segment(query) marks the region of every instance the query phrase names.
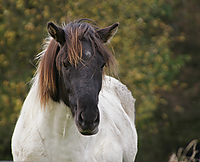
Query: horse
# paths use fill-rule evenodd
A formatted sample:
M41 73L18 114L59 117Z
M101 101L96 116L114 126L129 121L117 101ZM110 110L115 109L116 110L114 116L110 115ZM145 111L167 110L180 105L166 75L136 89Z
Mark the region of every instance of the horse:
M135 124L135 100L127 87L118 80L105 74L105 67L110 73L116 66L116 60L113 54L106 46L115 34L120 23L114 23L113 25L103 28L98 27L96 24L86 21L86 19L80 19L62 26L62 27L52 22L48 22L47 29L49 36L44 50L38 56L39 61L36 72L32 80L32 86L24 102L12 136L12 153L14 161L51 161L96 162L134 162L137 151L137 134Z

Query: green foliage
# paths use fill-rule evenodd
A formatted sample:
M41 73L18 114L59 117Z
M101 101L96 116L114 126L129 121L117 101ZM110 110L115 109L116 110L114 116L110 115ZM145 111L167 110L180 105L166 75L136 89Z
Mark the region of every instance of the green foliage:
M172 147L166 147L172 134L171 129L179 118L173 113L174 109L180 111L184 109L184 105L170 104L172 101L170 98L171 93L176 94L177 86L184 88L190 85L190 91L188 93L194 92L192 83L187 82L179 78L186 78L187 74L182 71L187 69L188 61L198 60L195 54L197 52L187 44L199 46L200 41L194 41L193 37L189 34L192 30L192 25L182 20L182 15L186 16L186 20L196 20L191 14L189 9L195 6L195 3L188 3L187 1L175 0L170 0L166 1L162 0L125 0L121 1L117 0L104 1L96 0L91 1L87 0L74 1L70 0L66 1L60 0L42 0L38 1L30 0L0 0L0 83L0 160L11 159L10 148L10 140L14 126L24 100L29 90L29 82L36 69L34 57L42 50L42 43L47 35L46 28L47 21L53 21L60 25L65 22L84 17L92 19L103 27L119 22L120 26L118 32L111 42L115 52L116 57L119 63L119 77L122 82L126 84L131 91L136 99L136 121L139 137L139 148L138 161L159 161L158 155L168 160L169 153L178 147L176 142ZM194 72L194 67L190 66L190 73ZM190 100L190 96L186 94L185 99ZM168 148L162 152L160 151L162 147ZM170 105L172 111L167 111ZM200 25L197 20L196 28ZM173 95L177 102L176 95ZM191 138L198 138L191 135ZM198 102L195 107L199 106ZM185 47L184 51L181 47ZM198 91L194 97L198 95ZM197 69L196 73L200 72ZM162 138L165 139L163 143Z

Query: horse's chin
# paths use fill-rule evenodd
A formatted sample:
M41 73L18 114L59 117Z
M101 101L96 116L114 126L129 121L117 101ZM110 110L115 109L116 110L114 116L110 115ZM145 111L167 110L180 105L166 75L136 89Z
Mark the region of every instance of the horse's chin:
M98 127L97 127L92 131L88 130L82 131L84 130L79 130L80 133L85 136L89 136L97 134L99 130L98 131Z

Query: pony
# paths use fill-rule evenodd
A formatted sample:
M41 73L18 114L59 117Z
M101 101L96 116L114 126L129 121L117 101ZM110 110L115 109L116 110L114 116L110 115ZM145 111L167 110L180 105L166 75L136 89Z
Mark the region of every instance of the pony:
M47 28L49 35L49 40L44 51L39 54L39 58L37 70L32 81L32 86L24 102L12 136L12 153L14 161L51 161L96 162L134 162L137 151L137 134L135 126L135 110L134 106L135 100L126 86L116 79L105 74L104 70L106 67L110 71L116 68L116 64L115 57L106 46L117 31L119 22L105 28L99 28L96 24L90 22L86 22L87 18L68 23L61 27L52 22L47 23Z

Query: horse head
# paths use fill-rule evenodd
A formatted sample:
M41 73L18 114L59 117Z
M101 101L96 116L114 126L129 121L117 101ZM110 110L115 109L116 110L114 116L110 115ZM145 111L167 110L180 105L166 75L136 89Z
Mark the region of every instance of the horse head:
M56 54L54 56L54 62L50 68L52 68L56 71L57 75L56 79L52 76L52 80L56 80L56 85L54 89L49 89L51 98L55 101L63 101L71 110L73 116L75 120L76 125L80 133L84 135L92 135L98 133L98 127L100 120L100 116L98 106L98 96L101 89L102 83L103 73L103 69L106 65L108 67L114 64L115 60L111 52L105 47L105 43L109 42L109 41L116 32L119 24L117 23L103 29L99 29L93 25L87 23L83 23L79 20L68 24L63 28L58 26L51 22L48 23L47 28L50 35L53 39L50 44L56 46L56 49L50 48L49 51L54 50ZM50 70L48 69L43 72ZM48 61L48 56L46 58ZM51 82L51 77L49 80Z

